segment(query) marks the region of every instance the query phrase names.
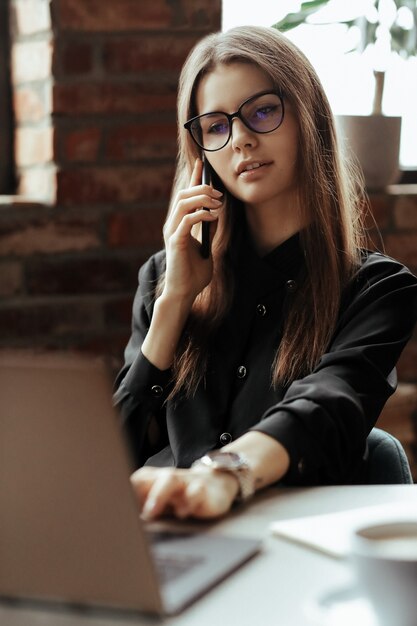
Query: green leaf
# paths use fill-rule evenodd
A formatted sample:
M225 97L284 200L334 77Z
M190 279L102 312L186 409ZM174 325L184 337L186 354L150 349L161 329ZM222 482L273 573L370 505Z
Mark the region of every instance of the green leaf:
M311 0L302 3L300 11L292 13L290 13L274 25L272 27L284 32L290 30L306 22L307 18L319 10L319 9L328 4L329 0Z
M417 0L395 0L395 2L397 9L403 7L407 7L411 9L412 10L417 8Z
M412 56L417 54L417 0L395 0L396 8L407 7L412 10L414 18L414 27L409 31L405 31L396 24L391 29L391 46L392 50L398 52L401 56L406 57ZM313 23L308 18L330 3L331 0L312 0L301 3L300 11L287 14L283 19L272 26L283 32L287 31L307 22ZM314 19L314 24L318 24L323 25L333 23L345 24L349 29L353 24L359 25L362 34L361 39L361 43L358 47L360 51L364 51L368 44L374 44L376 39L376 34L378 23L373 23L369 22L364 15L359 15L355 20L349 19L341 19L330 22L326 20L318 21ZM380 0L374 0L374 3L378 9Z
M402 57L407 58L416 54L417 50L415 34L411 31L406 31L399 28L393 27L391 30L391 46L392 50L400 54Z
M364 35L363 40L363 49L365 49L368 44L374 44L376 40L376 33L378 25L377 23L366 22Z

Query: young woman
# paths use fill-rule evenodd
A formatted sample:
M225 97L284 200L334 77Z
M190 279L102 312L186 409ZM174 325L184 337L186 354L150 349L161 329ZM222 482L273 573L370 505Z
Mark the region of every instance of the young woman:
M289 485L339 484L361 482L367 437L396 385L395 365L411 333L417 314L417 279L397 261L364 248L360 210L363 203L355 178L349 173L339 153L331 110L316 73L304 55L284 36L271 28L243 27L205 37L192 51L182 70L178 99L179 155L173 198L164 228L165 250L152 256L139 272L139 287L133 307L133 328L115 395L139 470L131 478L147 519L168 513L178 516L213 517L226 513L236 500L247 500L256 490L276 482ZM206 259L201 253L201 224L209 225L212 251ZM202 155L212 172L212 184L202 184Z

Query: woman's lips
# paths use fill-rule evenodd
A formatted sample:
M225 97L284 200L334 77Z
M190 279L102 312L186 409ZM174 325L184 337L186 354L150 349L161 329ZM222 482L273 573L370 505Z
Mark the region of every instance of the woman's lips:
M253 167L251 166L250 165L251 169L246 169L241 172L238 176L240 178L249 179L257 177L259 175L263 175L265 168L267 168L271 165L270 161L269 163L262 163L261 165Z

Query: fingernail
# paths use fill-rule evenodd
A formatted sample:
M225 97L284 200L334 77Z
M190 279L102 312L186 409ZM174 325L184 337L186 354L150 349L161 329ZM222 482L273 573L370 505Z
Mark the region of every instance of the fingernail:
M221 201L216 199L212 199L212 202L217 205L219 206L223 203Z
M213 190L213 195L218 196L216 197L220 197L224 195L223 194L221 191L214 189Z
M144 507L142 512L142 516L147 519L148 519L152 518L155 511L156 505L156 500L153 498L147 500Z

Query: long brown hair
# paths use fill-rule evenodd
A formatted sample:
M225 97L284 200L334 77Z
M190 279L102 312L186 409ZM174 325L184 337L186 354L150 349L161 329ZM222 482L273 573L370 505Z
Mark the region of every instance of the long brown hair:
M276 29L248 26L210 35L201 40L192 50L183 67L179 83L178 114L179 150L172 199L180 189L187 187L195 160L199 155L198 149L183 126L185 121L197 114L195 96L201 78L220 64L250 63L262 70L291 103L298 123L298 192L303 221L309 224L301 233L301 244L304 250L307 270L304 282L291 304L271 374L274 386L285 385L312 370L326 349L335 327L343 288L352 276L359 263L360 247L363 243L361 185L348 164L341 158L336 136L333 117L326 95L313 67L303 53ZM233 278L230 274L228 260L234 223L237 218L236 199L225 190L224 208L221 213L213 246L214 273L211 282L195 301L174 362L174 396L180 389L191 395L204 377L208 352L208 340L224 316L233 296Z

